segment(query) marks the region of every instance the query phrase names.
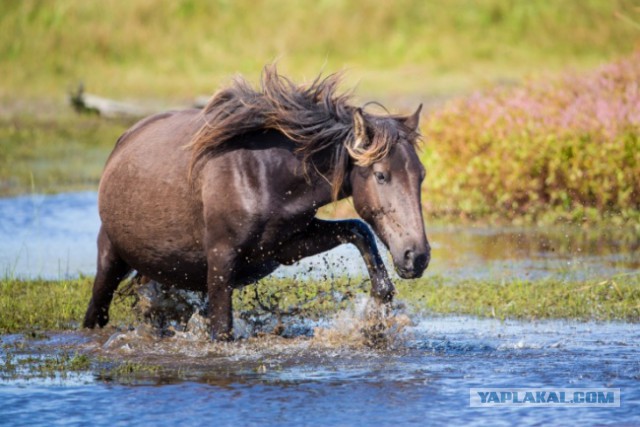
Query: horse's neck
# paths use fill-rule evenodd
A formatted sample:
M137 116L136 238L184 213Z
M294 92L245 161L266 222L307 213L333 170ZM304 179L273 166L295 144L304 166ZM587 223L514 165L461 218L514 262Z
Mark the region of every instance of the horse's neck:
M331 183L333 179L331 172L323 173L314 169L311 165L307 175L299 174L296 177L297 183L289 182L290 187L300 189L290 194L292 205L288 206L292 208L296 206L303 211L309 209L316 211L320 208L333 202ZM351 196L351 192L350 177L347 175L338 196L338 200L342 200Z

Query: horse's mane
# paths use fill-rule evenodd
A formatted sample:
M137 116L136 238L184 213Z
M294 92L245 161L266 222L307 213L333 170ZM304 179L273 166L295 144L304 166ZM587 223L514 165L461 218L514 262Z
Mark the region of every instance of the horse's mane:
M376 129L366 146L358 146L354 131L354 106L350 105L351 92L337 93L342 73L332 74L323 78L319 76L308 85L296 85L289 79L280 75L274 64L264 67L259 90L254 89L243 77L237 77L230 86L215 93L202 111L205 122L186 146L192 150L191 169L205 156L221 152L229 148L228 144L234 137L260 130L274 130L280 132L296 144L296 153L302 156L305 171L310 164L324 177L322 170L331 172L332 198L337 199L349 166L349 156L357 165L366 166L378 161L387 155L398 135L397 122L393 125L382 117L366 114L367 120L375 124ZM320 166L318 159L324 160Z

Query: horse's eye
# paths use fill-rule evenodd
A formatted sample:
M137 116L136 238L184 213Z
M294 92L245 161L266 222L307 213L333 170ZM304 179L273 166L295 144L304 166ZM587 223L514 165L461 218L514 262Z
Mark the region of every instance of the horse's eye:
M386 177L384 173L380 172L374 172L374 176L375 176L377 182L380 184L384 183L386 181Z

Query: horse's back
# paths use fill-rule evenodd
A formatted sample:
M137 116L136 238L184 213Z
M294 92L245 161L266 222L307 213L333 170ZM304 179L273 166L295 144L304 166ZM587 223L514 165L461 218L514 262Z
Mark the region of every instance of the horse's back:
M166 137L166 142L178 144L181 142L179 136L185 137L185 134L180 135L180 130L189 130L193 133L203 122L199 114L201 110L191 109L190 110L170 111L160 113L144 118L136 123L127 130L118 138L107 163L111 161L123 147L133 144L141 144L152 143L159 138Z

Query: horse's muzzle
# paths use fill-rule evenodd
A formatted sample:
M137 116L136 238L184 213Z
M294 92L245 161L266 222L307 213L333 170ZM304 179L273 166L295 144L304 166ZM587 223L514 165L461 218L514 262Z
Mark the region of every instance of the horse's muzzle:
M403 279L412 279L421 277L425 269L427 268L430 261L430 248L427 248L427 250L423 252L419 252L411 249L405 251L402 265L400 266L396 265L397 272Z

